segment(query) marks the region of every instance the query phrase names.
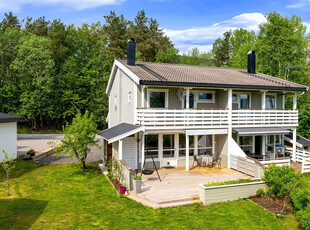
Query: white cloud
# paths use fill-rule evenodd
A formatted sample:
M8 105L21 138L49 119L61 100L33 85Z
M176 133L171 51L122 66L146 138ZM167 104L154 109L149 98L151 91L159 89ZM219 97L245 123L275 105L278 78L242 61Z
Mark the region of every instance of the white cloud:
M301 8L306 7L310 5L310 0L298 0L300 1L295 1L295 3L293 4L288 5L285 7L290 8Z
M41 6L58 6L64 9L82 10L90 8L94 8L99 6L119 4L126 0L40 0L0 0L0 10L3 11L11 11L18 12L22 7L26 5Z
M215 39L222 36L225 31L238 29L239 28L244 28L244 29L257 31L259 24L266 22L266 19L264 15L260 13L245 13L236 16L228 20L223 21L206 27L197 27L181 30L177 30L165 29L166 34L169 36L175 45L176 48L183 52L187 52L194 47L198 47L202 51L209 51L212 49L212 45Z

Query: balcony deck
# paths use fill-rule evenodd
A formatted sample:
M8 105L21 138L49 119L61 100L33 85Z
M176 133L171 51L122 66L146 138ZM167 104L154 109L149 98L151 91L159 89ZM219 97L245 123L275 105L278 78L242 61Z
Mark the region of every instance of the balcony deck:
M144 108L136 108L136 124L145 126L148 129L179 129L202 128L227 128L229 124L229 110L225 109L174 109L166 108L168 109ZM294 127L298 126L298 110L258 109L239 109L235 110L232 110L232 116L231 120L233 128L242 127Z

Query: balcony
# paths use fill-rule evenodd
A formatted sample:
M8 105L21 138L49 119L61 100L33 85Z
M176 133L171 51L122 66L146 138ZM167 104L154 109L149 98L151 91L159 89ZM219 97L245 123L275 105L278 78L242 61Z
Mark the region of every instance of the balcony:
M174 109L136 108L136 124L144 126L148 129L179 129L202 128L227 128L229 124L229 111L226 109ZM232 110L232 128L241 127L264 127L268 126L273 127L294 127L298 126L298 110L250 110L252 109L244 110Z

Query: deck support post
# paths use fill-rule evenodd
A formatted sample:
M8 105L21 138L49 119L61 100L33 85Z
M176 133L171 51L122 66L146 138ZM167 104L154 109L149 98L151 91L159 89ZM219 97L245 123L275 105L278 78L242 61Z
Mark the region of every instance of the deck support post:
M118 150L119 160L123 160L123 141L121 140L119 140L119 146Z
M186 134L186 171L189 171L189 135Z
M230 146L229 147L232 137L232 89L228 89L228 130L227 141L228 145L227 162L227 167L230 168L231 168L230 160L231 156L230 157L231 153Z
M296 144L297 138L297 129L298 128L294 127L293 132L293 161L296 162L296 152L297 144L296 146L297 142ZM297 93L295 93L293 99L293 110L297 110Z
M260 95L262 95L261 100L261 107L262 109L266 109L266 93L264 90L263 93Z
M143 169L145 157L145 134L143 131L141 134L141 170Z

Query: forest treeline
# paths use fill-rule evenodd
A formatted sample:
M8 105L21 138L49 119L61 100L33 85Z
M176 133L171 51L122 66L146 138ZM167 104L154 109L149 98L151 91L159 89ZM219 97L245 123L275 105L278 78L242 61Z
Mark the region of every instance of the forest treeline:
M25 116L29 121L29 126L37 130L48 128L59 128L67 122L71 120L78 111L83 112L87 110L93 114L100 129L106 127L105 121L108 111L108 99L105 91L112 65L114 59L126 59L128 38L134 37L137 43L137 60L144 61L239 68L247 68L247 52L255 49L257 56L257 71L277 77L310 86L310 75L309 62L310 58L309 45L310 37L300 17L294 15L290 17L284 17L275 11L266 15L267 22L260 25L258 32L241 29L226 31L221 38L216 39L210 52L201 52L197 47L186 53L180 54L171 41L164 33L157 20L146 16L143 10L138 12L134 20L128 20L122 15L118 15L112 10L109 15L103 16L103 23L83 24L81 26L67 25L59 19L49 21L44 17L19 19L11 13L6 13L0 24L0 111ZM300 124L298 132L306 137L310 137L310 112L308 108L310 104L310 98L307 93L298 97L298 106L300 117ZM287 108L292 108L292 97L287 97Z

